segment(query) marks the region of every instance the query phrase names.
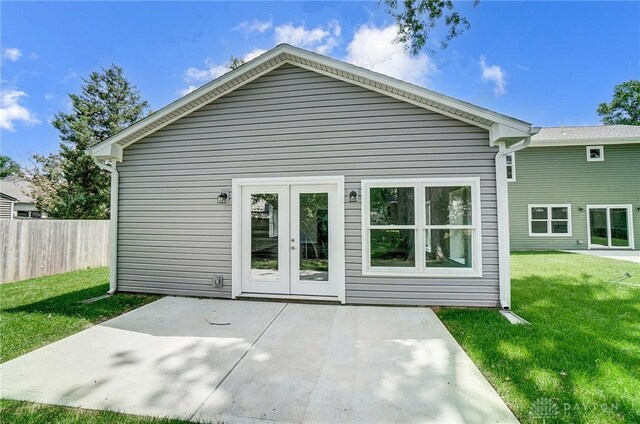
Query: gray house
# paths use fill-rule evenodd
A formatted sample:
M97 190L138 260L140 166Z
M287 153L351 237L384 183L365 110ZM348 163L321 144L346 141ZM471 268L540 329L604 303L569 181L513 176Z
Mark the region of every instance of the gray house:
M35 204L35 200L28 194L30 191L30 186L28 182L19 178L13 177L8 177L0 182L0 218L11 219L37 219L46 218L45 214L38 210Z
M508 211L505 155L525 147L535 131L530 124L362 68L287 45L281 45L189 94L92 148L90 152L98 165L112 173L112 247L111 290L228 298L287 298L336 301L353 304L510 306Z
M507 157L507 169L509 188L511 247L516 250L571 250L594 249L640 250L640 126L614 125L610 126L594 126L543 128L533 137L529 148Z

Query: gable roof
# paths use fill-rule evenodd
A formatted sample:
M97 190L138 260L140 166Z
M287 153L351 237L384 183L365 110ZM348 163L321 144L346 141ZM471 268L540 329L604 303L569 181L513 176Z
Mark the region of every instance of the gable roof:
M122 149L174 121L202 107L220 97L284 64L291 64L366 88L463 121L490 131L490 140L491 146L497 141L512 141L530 137L535 131L529 123L384 75L338 60L285 44L280 44L274 48L175 101L154 113L144 118L90 149L89 153L94 157L118 161L122 161Z
M27 194L30 190L30 186L28 182L23 180L13 179L10 177L1 181L0 182L0 193L12 198L15 201L19 203L34 203L34 200Z
M619 144L640 143L640 126L626 125L599 125L595 126L579 126L557 127L542 127L539 132L533 136L531 146L536 147L563 146L579 145L602 144Z

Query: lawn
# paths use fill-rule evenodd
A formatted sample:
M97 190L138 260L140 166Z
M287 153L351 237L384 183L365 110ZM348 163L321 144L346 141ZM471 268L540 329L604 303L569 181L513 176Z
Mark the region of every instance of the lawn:
M107 411L99 411L85 410L78 408L72 408L18 401L4 400L0 400L0 423L22 424L45 423L72 424L82 424L86 423L99 424L109 424L113 423L124 424L185 424L189 421L170 419L166 419L128 415Z
M494 310L454 309L439 309L438 315L521 421L527 423L539 422L558 423L640 423L640 265L590 256L556 252L546 253L523 252L512 254L512 309L532 324L527 326L515 326L510 324Z
M108 287L108 268L97 268L60 274L0 285L0 362L4 362L45 345L136 308L159 298L160 296L128 294L120 293L93 303L86 304L81 301L106 294Z

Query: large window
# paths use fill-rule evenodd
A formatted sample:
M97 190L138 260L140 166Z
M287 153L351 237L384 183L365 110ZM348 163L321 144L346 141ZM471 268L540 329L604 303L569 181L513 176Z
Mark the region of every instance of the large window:
M529 227L529 236L571 236L571 206L567 204L559 205L541 205L528 205Z
M479 178L445 179L436 178L432 179L363 180L362 186L363 200L363 275L403 275L410 274L430 276L481 276L481 248Z

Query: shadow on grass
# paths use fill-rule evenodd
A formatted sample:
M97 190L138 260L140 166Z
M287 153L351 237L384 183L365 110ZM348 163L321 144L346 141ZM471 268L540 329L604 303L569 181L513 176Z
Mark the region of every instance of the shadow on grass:
M61 315L85 319L93 323L99 322L129 310L143 305L161 297L147 294L129 294L117 293L113 296L90 303L81 303L85 300L101 296L107 293L109 287L107 283L96 286L65 293L13 308L3 310L4 314L19 313L26 313L42 315Z
M530 322L530 326L512 326L494 311L443 309L439 311L439 316L523 422L539 422L541 417L536 415L535 401L549 399L558 406L557 412L546 417L548 422L640 422L640 404L637 400L640 386L640 292L635 288L606 284L589 273L577 273L571 276L547 278L537 275L513 279L515 305L514 311ZM515 256L538 256L539 252L517 252Z

